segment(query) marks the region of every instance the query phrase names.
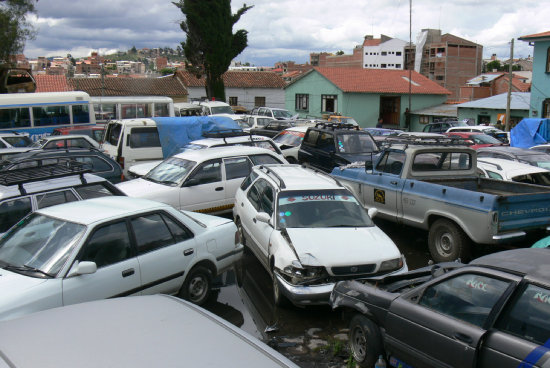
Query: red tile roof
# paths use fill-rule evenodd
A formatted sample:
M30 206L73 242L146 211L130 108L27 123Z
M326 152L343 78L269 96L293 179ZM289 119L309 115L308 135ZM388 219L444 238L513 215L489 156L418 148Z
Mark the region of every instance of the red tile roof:
M47 75L37 74L33 76L36 82L37 87L35 92L58 92L73 91L72 87L68 83L67 78L63 75Z
M550 31L548 31L544 32L535 34L528 35L519 37L518 39L521 40L535 39L536 38L550 37Z
M286 84L281 76L271 71L228 71L223 75L224 85L227 88L284 88ZM182 81L183 84L188 87L205 87L205 78L197 78L189 72L184 70L179 70L175 73Z
M86 92L91 96L106 96L166 96L170 97L175 96L185 96L189 94L186 89L178 79L172 76L161 78L104 78L103 83L101 78L73 78L68 81L74 89Z
M409 93L409 70L364 69L354 68L313 68L318 72L334 84L344 92L371 93L398 93L400 94ZM452 93L435 82L412 70L411 75L412 82L411 94L442 94L449 95Z

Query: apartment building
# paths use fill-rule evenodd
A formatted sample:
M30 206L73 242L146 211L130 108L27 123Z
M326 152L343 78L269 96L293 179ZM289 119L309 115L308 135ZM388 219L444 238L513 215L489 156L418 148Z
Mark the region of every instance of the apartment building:
M372 35L366 35L363 45L363 68L386 69L397 69L401 70L405 69L405 47L408 43L402 40L383 35L378 39L374 39Z

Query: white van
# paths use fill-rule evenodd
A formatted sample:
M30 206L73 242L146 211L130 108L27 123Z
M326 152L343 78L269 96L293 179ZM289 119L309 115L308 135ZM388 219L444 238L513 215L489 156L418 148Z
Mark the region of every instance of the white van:
M224 102L218 101L202 101L198 104L202 107L204 115L235 115L230 105Z
M159 160L163 160L163 154L156 123L153 119L144 118L138 119L130 119L112 120L106 125L103 145L102 148L106 153L119 163L123 170L124 175L127 176L129 167L136 164Z

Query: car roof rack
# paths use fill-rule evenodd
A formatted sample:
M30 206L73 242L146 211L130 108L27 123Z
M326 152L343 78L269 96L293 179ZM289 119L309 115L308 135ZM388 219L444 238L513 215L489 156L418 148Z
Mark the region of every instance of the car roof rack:
M315 125L316 128L322 128L334 130L337 129L343 129L361 131L363 130L357 125L340 123L322 122L316 122Z
M385 140L381 141L380 144L381 148L388 148L395 144L401 145L405 145L405 148L410 145L438 146L456 146L467 147L471 146L471 143L466 142L463 138L459 137L433 137L411 136L404 137L400 136L388 136Z
M263 164L265 165L260 165L259 168L260 170L264 170L268 175L272 175L279 180L281 188L284 189L286 188L286 185L284 181L277 173L270 169L269 165L267 165ZM277 166L280 166L278 163Z
M228 145L232 142L227 142L226 138L237 137L248 137L250 142L263 140L268 137L256 136L252 132L247 132L240 130L233 129L229 130L208 133L203 133L204 138L223 138L224 144Z
M23 184L33 182L76 175L79 175L82 184L86 184L87 182L83 175L91 171L84 163L72 160L66 160L61 163L34 167L17 169L0 172L0 185L8 186L17 185L21 194L23 195L27 194L26 190L24 189Z

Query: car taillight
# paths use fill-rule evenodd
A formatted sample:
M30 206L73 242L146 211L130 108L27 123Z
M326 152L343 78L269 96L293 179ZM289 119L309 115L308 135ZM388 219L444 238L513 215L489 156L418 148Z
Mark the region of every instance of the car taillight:
M124 168L124 157L119 156L118 158L117 156L117 161L123 170Z

